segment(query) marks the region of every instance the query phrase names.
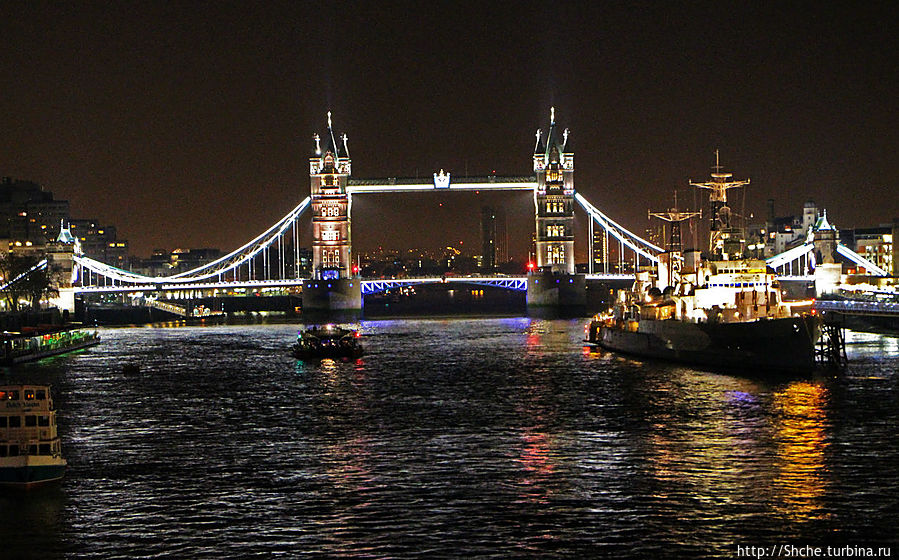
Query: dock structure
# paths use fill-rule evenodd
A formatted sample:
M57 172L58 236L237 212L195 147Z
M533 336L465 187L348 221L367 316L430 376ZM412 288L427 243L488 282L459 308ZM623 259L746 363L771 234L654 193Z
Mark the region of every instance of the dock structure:
M815 358L818 365L824 368L841 372L845 370L848 364L845 345L845 318L840 313L826 312L822 314L821 333L815 351Z

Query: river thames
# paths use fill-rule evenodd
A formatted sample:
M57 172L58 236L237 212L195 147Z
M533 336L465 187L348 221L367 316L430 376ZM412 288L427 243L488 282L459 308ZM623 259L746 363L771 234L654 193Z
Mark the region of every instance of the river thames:
M735 376L622 357L582 347L584 320L554 321L527 318L362 320L365 355L355 362L302 363L287 355L299 325L273 324L101 329L102 344L85 351L3 371L3 382L49 382L55 391L67 476L60 483L30 492L0 492L0 558L250 558L254 557L437 558L738 557L738 547L791 545L889 547L895 556L899 523L899 337L848 332L849 369L846 375L788 379ZM125 364L140 364L140 373L129 372Z

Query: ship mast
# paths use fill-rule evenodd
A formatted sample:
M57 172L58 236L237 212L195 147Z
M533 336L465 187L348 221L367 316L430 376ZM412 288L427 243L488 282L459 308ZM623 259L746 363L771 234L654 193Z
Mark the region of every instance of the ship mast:
M701 215L701 212L691 211L680 211L677 206L677 194L675 189L674 198L674 206L665 211L657 212L648 211L648 215L670 223L671 229L667 254L660 256L660 278L665 277L668 286L673 285L680 275L682 259L683 261L680 223Z
M701 216L701 212L695 211L680 211L677 206L677 194L675 190L674 197L674 206L665 211L657 212L648 211L649 217L654 217L667 222L671 223L671 230L668 247L669 252L679 253L682 251L681 232L680 224L684 221L688 220L694 217Z
M727 190L738 187L744 186L750 183L750 179L742 180L732 180L732 174L723 172L719 160L719 153L716 149L716 163L711 174L712 180L707 182L698 182L688 181L691 186L710 190L710 243L709 250L714 255L723 256L724 241L731 237L732 231L730 220L731 211L727 204Z

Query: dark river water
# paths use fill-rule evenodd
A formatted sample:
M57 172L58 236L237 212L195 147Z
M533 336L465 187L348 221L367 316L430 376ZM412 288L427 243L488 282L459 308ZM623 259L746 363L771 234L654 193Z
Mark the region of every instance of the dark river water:
M47 382L55 389L62 443L70 467L62 483L28 492L0 492L0 558L231 558L308 557L667 558L738 557L738 547L790 545L888 547L899 556L899 337L849 333L850 369L841 378L769 379L716 374L678 366L625 358L581 347L584 322L515 318L362 321L366 355L356 362L300 363L286 353L299 327L283 325L102 329L103 344L86 351L2 372L4 382ZM124 373L123 364L140 364L140 374Z

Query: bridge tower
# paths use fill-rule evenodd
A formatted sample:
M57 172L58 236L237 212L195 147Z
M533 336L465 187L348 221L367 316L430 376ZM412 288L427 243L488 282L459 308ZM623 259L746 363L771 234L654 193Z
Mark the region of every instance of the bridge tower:
M303 286L303 312L345 312L359 311L362 307L361 282L353 272L352 263L350 216L350 199L346 189L351 171L351 162L348 151L346 134L342 135L339 143L333 132L330 112L328 112L328 128L324 138L314 135L315 151L310 160L313 265L312 276Z
M61 221L59 234L54 242L48 242L46 248L47 264L50 277L56 292L56 296L51 298L51 303L64 313L75 313L75 294L73 286L78 276L74 261L74 254L81 254L81 247L77 238L73 236L68 225Z
M553 107L551 114L549 131L544 142L541 129L536 132L537 139L533 159L533 168L536 175L535 201L536 217L536 270L529 275L527 301L529 308L553 308L560 311L577 313L586 306L585 276L576 274L574 248L574 217L575 199L574 176L574 155L570 145L568 128L560 133L556 126Z

